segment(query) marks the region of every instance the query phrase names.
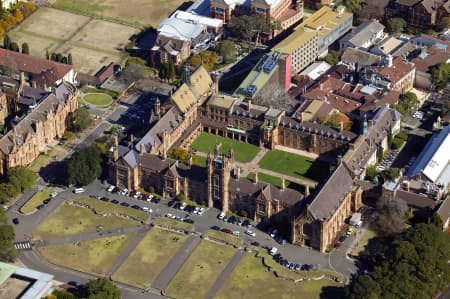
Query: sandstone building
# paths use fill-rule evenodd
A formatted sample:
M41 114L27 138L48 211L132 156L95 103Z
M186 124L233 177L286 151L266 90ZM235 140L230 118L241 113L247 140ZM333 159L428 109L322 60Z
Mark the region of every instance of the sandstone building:
M159 121L137 142L132 143L132 148L119 145L117 139L109 154L109 171L111 183L121 188L136 189L153 187L158 194L171 198L182 192L187 198L221 210L239 213L243 212L256 221L267 221L278 227L293 243L309 246L324 251L332 246L347 218L361 207L361 190L353 181L364 176L365 168L375 162L378 146L385 146L389 130L395 135L399 127L398 114L385 107L367 116L368 120L365 124L363 134L359 136L352 132L334 129L318 123L304 121L294 116L287 116L285 111L252 104L251 102L218 93L217 86L203 67L199 67L171 97L173 106L162 115L157 101L152 115L159 115ZM259 182L257 173L254 180L241 177L239 168L234 163L234 149L225 155L220 153L220 145L216 145L213 152L208 154L205 168L167 158L167 151L174 146L189 147L198 134L203 131L273 149L280 145L337 158L331 169L331 175L310 195L308 187L302 192L286 188L283 182L281 188ZM329 169L323 169L323 173L328 173Z

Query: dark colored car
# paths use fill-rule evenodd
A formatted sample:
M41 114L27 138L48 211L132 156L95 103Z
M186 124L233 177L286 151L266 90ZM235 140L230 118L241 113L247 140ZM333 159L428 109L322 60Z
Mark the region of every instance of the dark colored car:
M194 220L190 219L184 219L184 222L192 224L194 224Z
M120 205L127 207L129 206L129 203L125 202L122 202Z
M154 196L152 200L153 203L158 204L160 201L160 199Z
M336 248L339 248L342 244L342 242L338 241L334 244L335 249Z
M168 202L168 206L171 207L174 205L175 201L173 200L172 200Z
M220 230L225 233L232 234L233 233L230 229L224 228Z
M12 221L15 225L19 224L19 222L18 218L14 218Z
M129 195L129 197L134 197L136 195L136 191L131 191Z
M178 209L179 209L179 208L181 205L182 204L178 202L174 204L176 205L173 206L173 208Z
M110 201L110 199L106 197L102 197L101 200L106 202Z
M46 205L42 204L38 206L37 207L38 211L39 210L44 208L45 206Z
M255 246L259 247L260 245L260 243L255 241L256 242L251 242L252 247L253 246Z
M133 205L132 208L134 209L141 210L141 207L137 205Z
M211 229L214 230L219 231L220 229L220 227L216 226L212 226Z
M144 201L147 201L149 196L148 194L144 194L141 199Z
M117 204L119 203L119 201L114 199L110 201L112 202L110 203Z
M236 217L232 216L230 216L228 220L228 224L229 223L235 224L237 220Z
M51 199L49 198L45 199L43 202L44 204L48 204L49 203Z
M340 241L341 243L345 241L347 237L346 235L342 235L339 239L339 243Z

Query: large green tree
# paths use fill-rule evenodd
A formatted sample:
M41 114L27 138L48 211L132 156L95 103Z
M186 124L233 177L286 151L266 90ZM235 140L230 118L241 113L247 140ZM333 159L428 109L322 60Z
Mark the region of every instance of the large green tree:
M77 297L73 294L67 291L60 290L56 290L51 294L53 295L58 299L77 299Z
M362 7L361 6L361 0L343 0L342 3L349 11L355 14L360 11Z
M394 105L393 108L397 110L399 112L404 115L409 114L418 108L419 102L417 95L413 92L409 91L401 96L398 104Z
M225 40L221 42L219 46L219 52L220 54L223 58L224 63L229 63L235 60L236 54L236 48L235 43L229 40Z
M261 16L256 14L257 15L253 15L247 16L248 15L236 16L232 16L228 25L228 28L232 36L245 40L250 41L254 38L257 37L258 33L265 32L270 32L270 20Z
M68 184L85 185L92 183L95 179L100 177L102 173L103 161L103 155L100 148L95 144L91 146L83 149L82 149L75 153L67 160L66 165Z
M0 261L12 262L17 256L17 252L15 248L13 243L15 235L14 230L12 226L7 224L8 217L7 219L6 211L2 208L0 208Z
M387 30L391 33L398 33L403 32L406 27L407 23L406 22L403 18L392 18L387 21Z
M431 73L431 80L436 90L441 90L446 87L446 86L450 80L450 64L448 63L443 62L441 63L440 63L436 66L432 68Z
M74 116L73 122L72 129L75 132L79 132L83 131L89 127L92 123L93 119L90 113L86 108L80 107L75 111Z
M88 299L120 299L121 295L120 291L117 286L116 286L108 280L105 278L97 278L99 279L89 281L86 286L88 294Z
M384 246L379 254L377 262L370 265L373 269L368 276L361 275L346 288L346 297L350 299L389 298L403 298L407 299L426 298L434 298L439 291L447 288L450 282L450 267L447 261L450 259L450 235L442 231L442 227L439 221L433 221L429 224L422 223L415 225L393 239L389 246Z

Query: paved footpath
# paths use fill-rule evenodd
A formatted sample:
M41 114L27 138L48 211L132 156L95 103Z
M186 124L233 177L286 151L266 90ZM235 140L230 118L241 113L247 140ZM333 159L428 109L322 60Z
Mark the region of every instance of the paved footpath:
M139 230L137 235L131 243L127 248L127 249L122 252L120 256L116 260L110 269L107 276L111 277L123 263L130 254L134 251L136 247L147 234L147 233L150 229L150 227L144 226Z
M242 250L238 250L230 261L221 273L213 285L209 290L205 297L205 299L212 299L214 296L219 290L222 285L226 280L240 261L244 253Z
M65 243L70 243L83 241L100 238L118 235L144 231L145 233L149 227L140 225L141 226L136 226L104 231L84 233L76 235L67 236L48 239L43 240L39 240L33 241L34 246L37 247L47 246L49 245Z
M179 270L186 260L197 246L201 239L196 235L190 235L187 239L183 244L174 257L173 257L165 268L158 276L152 284L152 288L161 290L161 291L165 290L169 283Z

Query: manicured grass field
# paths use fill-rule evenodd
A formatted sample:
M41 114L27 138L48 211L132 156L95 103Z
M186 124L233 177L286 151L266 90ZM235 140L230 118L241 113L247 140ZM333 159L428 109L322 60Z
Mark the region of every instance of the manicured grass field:
M93 94L88 94L84 96L84 101L89 104L92 105L102 108L105 108L111 105L112 101L112 97L107 94L103 93L91 93Z
M203 298L236 252L236 250L230 247L207 241L202 241L200 243L167 287L166 292L167 295L174 298L181 298L190 299ZM237 298L245 298L247 297L238 296ZM253 298L251 295L246 298Z
M41 154L33 161L29 167L30 170L37 172L39 172L41 168L47 165L53 161L57 158L62 156L66 154L66 149L63 148L56 145L53 149Z
M206 158L198 155L193 155L193 164L201 167L206 167Z
M163 227L175 229L178 229L190 232L194 232L195 228L193 224L188 223L181 221L164 217L161 217L156 220L155 224L160 226Z
M233 146L235 158L236 161L243 162L249 162L257 155L260 150L257 146L234 140L211 134L201 133L197 138L192 144L192 148L205 153L211 152L212 154L214 151L214 147L216 143L221 143L221 153L228 154L231 146Z
M64 203L48 217L45 221L38 225L37 229L33 233L33 239L47 239L57 237L73 235L88 232L94 232L98 230L108 230L117 228L135 226L140 224L140 222L120 217L113 215L105 217L94 213L88 209Z
M32 198L26 202L24 206L21 207L20 212L26 214L31 213L35 211L36 211L36 207L42 204L45 199L46 199L51 195L52 191L45 189L34 194Z
M312 181L318 181L322 177L327 175L327 171L326 164L322 162L298 155L279 150L274 150L266 153L265 155L259 163L260 167L269 170L295 177L304 179L308 179Z
M273 176L263 173L259 172L261 173L258 173L258 180L263 182L277 186L277 187L281 187L281 178ZM290 188L302 192L304 191L304 186L285 180L285 186L286 188ZM247 175L247 178L253 180L255 176L256 175L252 172ZM311 186L310 189L311 191Z
M187 238L187 236L182 234L172 232L156 228L152 228L131 254L114 274L112 277L113 280L144 289L149 287L153 281L166 266Z
M238 247L242 246L243 244L243 240L241 237L233 235L219 231L213 230L209 230L203 235L206 236L211 237L214 239L222 240L227 242Z
M68 10L77 13L86 14L95 17L121 22L138 27L146 25L151 25L154 27L158 27L159 23L173 12L178 7L185 1L181 0L129 0L125 1L109 0L55 0L53 6L53 7Z
M265 298L269 299L276 298L286 299L295 298L306 298L310 299L317 298L326 298L322 296L322 288L327 286L338 287L343 286L329 280L310 281L301 283L296 283L278 278L271 272L267 272L260 259L250 254L245 254L242 258L240 262L229 276L229 277L215 296L216 299L249 298ZM340 294L333 293L328 298L341 298Z
M128 42L129 38L137 32L136 28L102 20L93 19L89 16L71 13L71 12L45 7L41 7L22 23L13 30L9 32L10 37L20 45L24 42L28 43L30 47L30 53L35 56L45 57L46 53L60 53L66 56L70 53L73 58L73 64L76 71L87 73L93 75L103 66L113 62L121 63L123 61L122 50ZM127 2L119 1L126 6Z
M102 276L106 275L123 250L127 248L136 236L136 232L131 234L121 235L102 238L75 243L67 243L52 245L44 247L38 247L38 250L41 255L51 263L64 267L74 269L79 271Z

